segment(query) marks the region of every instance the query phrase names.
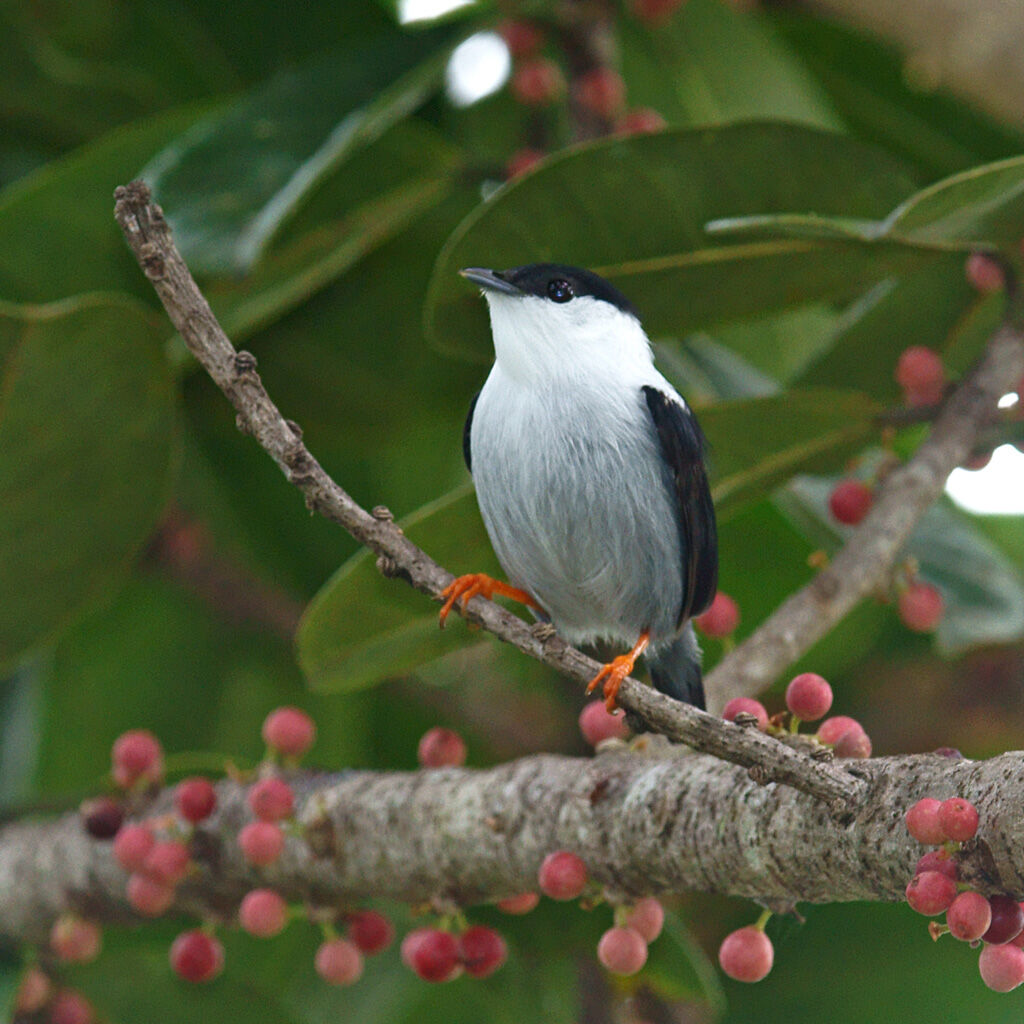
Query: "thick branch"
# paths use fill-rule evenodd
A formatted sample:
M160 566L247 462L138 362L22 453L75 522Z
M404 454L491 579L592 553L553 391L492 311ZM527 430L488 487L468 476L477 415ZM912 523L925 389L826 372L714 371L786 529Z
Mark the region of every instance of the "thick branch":
M218 815L202 826L192 844L198 872L180 888L176 909L204 916L231 917L246 890L268 883L292 899L340 909L375 897L411 902L438 900L468 905L534 889L539 861L555 848L576 851L613 900L668 892L705 891L748 897L780 910L799 902L900 899L922 850L902 824L903 811L921 796L965 796L980 810L982 830L963 855L961 876L983 892L1024 895L1024 818L1017 812L1024 796L1024 753L1011 753L980 763L927 754L856 762L866 793L850 821L838 826L820 802L787 786L758 786L740 769L709 756L689 754L657 758L610 750L588 760L544 755L517 760L489 770L447 769L402 773L355 772L294 780L304 836L290 836L279 864L259 871L246 866L238 851L236 831L250 819L243 787L229 780L220 783ZM76 814L46 823L19 823L0 830L0 939L42 940L52 920L69 906L104 921L138 921L124 899L126 876L112 858L109 843L89 839Z
M299 427L284 419L259 380L253 355L236 351L220 326L174 245L167 223L144 183L135 182L115 192L115 216L138 260L193 355L208 372L237 410L239 428L253 435L305 497L308 507L340 525L377 554L382 571L401 578L435 599L454 577L406 538L385 511L373 516L360 507L324 470L302 442ZM812 761L802 753L754 730L741 728L666 697L633 680L624 681L618 703L667 737L744 766L757 766L761 780L774 779L807 791L837 810L856 798L863 785L842 767ZM471 602L464 616L518 649L582 684L596 676L600 665L555 636L548 636L493 603L477 598Z

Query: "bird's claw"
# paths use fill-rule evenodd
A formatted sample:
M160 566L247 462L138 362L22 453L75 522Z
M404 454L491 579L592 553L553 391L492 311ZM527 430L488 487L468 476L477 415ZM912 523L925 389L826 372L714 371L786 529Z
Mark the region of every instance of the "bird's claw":
M586 691L587 694L592 693L603 680L603 695L608 712L614 712L617 708L617 696L623 680L632 674L636 661L649 644L649 633L645 631L639 638L631 651L616 657L610 662L605 664L589 684Z
M496 593L535 608L540 607L529 593L495 579L484 573L474 573L457 577L439 593L445 600L439 615L439 623L442 629L448 615L456 603L464 610L471 599L479 595L490 601Z

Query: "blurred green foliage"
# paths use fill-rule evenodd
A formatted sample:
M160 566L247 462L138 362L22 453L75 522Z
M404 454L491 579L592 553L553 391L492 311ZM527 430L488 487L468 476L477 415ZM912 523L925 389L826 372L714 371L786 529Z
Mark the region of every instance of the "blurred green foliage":
M591 266L617 281L645 313L663 369L698 406L712 445L713 482L722 524L722 585L742 606L741 637L811 575L807 557L842 540L823 508L827 482L881 442L876 416L898 400L892 366L908 343L935 347L955 375L969 368L999 316L999 297L979 298L963 280L963 251L982 243L1016 256L1024 226L1022 138L947 97L911 90L895 53L845 28L785 9L743 13L718 0L691 0L657 28L620 9L613 24L630 105L655 107L669 122L664 132L571 145L564 107L528 112L504 90L462 109L445 99L442 73L458 40L495 23L497 6L478 2L436 27L400 26L392 2L290 5L201 0L14 2L0 10L6 57L0 66L0 643L0 800L74 799L101 785L111 739L132 725L157 730L181 768L216 755L255 760L263 714L284 701L309 707L321 725L315 760L326 766L412 767L416 735L438 720L466 732L476 765L546 746L579 751L573 720L582 698L543 669L453 624L439 633L434 605L376 572L371 558L331 524L308 517L297 493L235 423L220 393L192 366L110 217L112 189L145 170L226 328L256 354L268 389L330 472L364 505L388 504L429 552L455 572L494 567L461 459L461 423L490 357L484 306L455 274L460 266L558 259ZM351 991L330 991L311 971L312 932L297 925L273 944L231 937L227 974L209 989L185 990L167 971L168 924L110 935L102 960L71 975L110 1021L430 1021L579 1020L583 966L608 915L548 907L505 926L515 951L491 981L425 987L386 954ZM981 754L1006 747L1023 724L1019 704L1024 626L1024 520L979 520L945 503L924 522L910 549L950 604L938 641L963 661L944 661L882 606L864 604L801 662L832 677L840 706L867 722L879 753L945 741ZM704 953L751 911L704 898L680 903L669 934L654 947L647 984L707 1020L991 1020L997 1004L981 989L968 951L929 943L920 920L892 908L811 908L805 926L778 921L776 971L756 989L721 984ZM535 170L499 188L506 159L541 138L551 153ZM523 6L544 22L558 5L537 0ZM899 960L898 983L879 989L880 975ZM903 431L895 447L910 450L921 431ZM9 991L15 967L2 965L0 991Z

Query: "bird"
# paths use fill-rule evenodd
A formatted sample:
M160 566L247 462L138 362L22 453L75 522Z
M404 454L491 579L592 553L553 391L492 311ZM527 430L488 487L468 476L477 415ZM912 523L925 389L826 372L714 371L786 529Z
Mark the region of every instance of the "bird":
M488 305L495 358L486 381L471 404L463 432L463 450L487 533L508 583L477 572L457 577L442 593L441 625L457 601L463 608L472 597L501 595L525 604L572 645L612 644L629 650L603 666L588 687L588 694L602 684L606 707L614 711L619 687L643 654L654 688L680 701L704 708L700 655L691 620L709 607L717 588L718 550L715 514L706 469L707 442L688 403L655 367L651 344L635 308L615 286L592 271L559 263L534 263L501 271L476 267L460 270L461 276L479 288Z

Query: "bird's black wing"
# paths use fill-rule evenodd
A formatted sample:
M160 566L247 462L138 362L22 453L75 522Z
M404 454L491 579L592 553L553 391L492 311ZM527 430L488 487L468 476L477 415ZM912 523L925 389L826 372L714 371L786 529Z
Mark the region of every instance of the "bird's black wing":
M464 458L468 470L472 473L471 456L471 430L473 417L476 404L480 393L478 392L471 401L466 420L464 425L462 442Z
M680 403L654 387L644 386L642 390L656 430L662 454L671 470L674 486L683 563L684 594L679 623L706 610L716 593L718 564L716 520L704 463L706 441L694 415Z

